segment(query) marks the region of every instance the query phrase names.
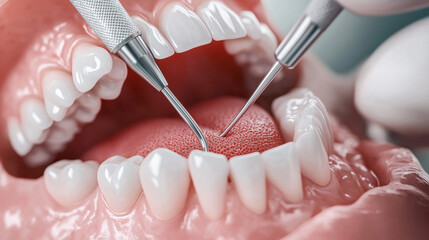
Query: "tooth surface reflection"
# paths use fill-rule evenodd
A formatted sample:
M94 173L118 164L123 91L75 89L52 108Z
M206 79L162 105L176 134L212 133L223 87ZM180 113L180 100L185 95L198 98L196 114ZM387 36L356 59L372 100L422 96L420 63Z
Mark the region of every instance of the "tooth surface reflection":
M133 15L132 20L136 25L138 29L142 32L142 37L147 44L150 48L155 58L159 59L163 59L173 55L174 51L172 47L156 27L150 24L141 18Z
M80 160L61 160L47 167L44 173L44 179L46 188L51 197L59 204L63 206L72 206L77 204L80 202L93 192L97 186L97 175L98 163L94 161L89 161L83 162Z
M173 3L166 6L162 11L159 19L159 26L165 37L166 37L177 53L179 53L210 43L212 40L210 33L201 20L195 13L188 9L184 5L177 3Z
M151 152L145 159L141 165L140 170L140 179L144 193L153 215L162 220L170 219L178 215L184 207L186 202L190 181L187 163L187 159L167 149L158 148Z
M53 121L47 114L46 110L42 101L38 99L27 99L22 103L21 108L21 119L22 119L26 118L31 125L41 130L44 130L48 128L52 125Z
M246 30L247 34L251 39L255 40L259 40L262 34L262 27L259 21L253 12L249 11L242 11L241 14L242 22Z
M143 161L143 157L137 156L127 159L121 156L113 156L103 162L99 167L97 176L99 187L108 205L112 211L119 214L129 212L138 200L142 192L142 188L139 179L139 164Z
M92 44L87 43L83 43L76 47L73 53L72 65L72 69L73 81L75 86L79 91L83 93L88 91L92 89L96 84L100 78L111 71L112 67L112 58L109 52L103 48Z
M57 70L51 70L45 75L42 81L43 87L43 94L45 100L49 99L54 105L61 106L67 108L71 106L74 102L81 94L75 87L73 84L73 80L71 74L63 71Z
M261 214L265 212L266 208L266 193L265 172L263 163L261 157L259 153L254 153L240 156L232 157L229 162L230 163L231 175L234 183L236 187L237 192L242 202L248 209L257 214Z
M321 186L326 186L330 181L330 171L327 152L326 151L320 135L316 129L316 127L312 125L308 125L303 133L299 135L295 135L295 147L296 153L300 162L301 171L303 175L311 180L315 183Z
M95 87L94 91L96 95L103 99L110 100L116 99L120 95L122 88L127 76L127 66L122 60L115 56L112 56L112 60L113 64L112 69L109 73L101 78L98 83Z
M26 139L21 129L19 121L15 118L10 118L8 121L8 134L10 142L15 152L22 156L26 155L31 149L32 148L32 144Z
M191 151L189 158L189 168L195 189L201 206L207 217L213 220L217 219L223 216L225 206L229 167L226 156L209 152L205 152L198 150Z
M261 154L265 166L267 178L270 182L280 190L285 198L290 202L295 203L300 202L303 198L303 194L301 174L300 168L299 161L295 153L293 141L266 151Z
M197 9L198 14L209 30L214 40L220 41L218 40L234 39L243 37L246 35L246 31L241 21L240 17L236 14L223 3L218 1L210 1L201 4Z

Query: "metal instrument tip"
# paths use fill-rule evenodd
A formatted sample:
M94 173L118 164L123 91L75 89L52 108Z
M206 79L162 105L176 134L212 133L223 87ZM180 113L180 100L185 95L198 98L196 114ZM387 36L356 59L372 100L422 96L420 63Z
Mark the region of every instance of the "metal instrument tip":
M208 153L209 149L208 143L200 127L199 126L185 108L170 90L168 87L164 87L161 91L166 97L170 102L172 105L183 119L189 126L199 140L202 146L202 149Z
M249 99L237 115L220 136L221 137L225 137L228 133L238 121L244 114L255 102L260 96L280 71L282 69L283 65L277 61L276 62L273 66L272 66L270 70L261 82L257 88Z

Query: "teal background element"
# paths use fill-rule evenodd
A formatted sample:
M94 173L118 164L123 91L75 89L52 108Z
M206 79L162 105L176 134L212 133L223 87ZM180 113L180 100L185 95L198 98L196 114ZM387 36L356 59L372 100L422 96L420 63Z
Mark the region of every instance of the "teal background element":
M311 50L333 70L338 73L347 73L354 69L358 66L374 52L376 48L390 36L411 23L423 18L429 16L429 8L424 9L402 14L398 14L393 16L371 17L359 16L343 10L343 12L315 44ZM300 16L310 0L262 0L264 3L270 17L276 25L283 33L287 33ZM416 156L418 157L426 171L429 172L429 150L416 152Z

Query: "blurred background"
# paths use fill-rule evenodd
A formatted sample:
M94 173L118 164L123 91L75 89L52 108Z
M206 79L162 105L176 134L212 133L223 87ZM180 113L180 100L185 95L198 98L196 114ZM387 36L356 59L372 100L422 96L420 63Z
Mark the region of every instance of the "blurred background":
M429 17L429 8L392 16L374 17L370 17L358 16L347 11L343 11L339 17L316 43L311 50L333 70L338 73L346 73L356 68L367 58L371 55L379 45L396 32L413 22L425 17ZM310 0L262 0L271 18L276 25L283 33L287 33L300 16ZM429 149L423 149L415 153L421 162L426 171L429 172Z

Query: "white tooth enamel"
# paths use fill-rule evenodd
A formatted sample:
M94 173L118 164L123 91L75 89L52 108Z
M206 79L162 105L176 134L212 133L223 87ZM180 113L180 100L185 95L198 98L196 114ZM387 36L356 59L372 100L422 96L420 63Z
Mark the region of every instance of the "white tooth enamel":
M197 12L202 21L203 21L209 30L214 40L220 41L218 40L234 39L243 37L246 35L246 31L240 17L236 14L222 2L214 1L208 1L210 2L205 2L199 5Z
M180 3L172 3L163 8L161 13L159 23L160 28L164 35L166 37L177 53L179 53L210 43L212 38L209 32L203 23L196 14Z
M143 157L137 156L127 159L121 156L113 156L102 163L99 168L97 176L99 187L108 205L113 212L119 214L129 212L134 206L142 192L142 188L139 179L139 166L143 160Z
M295 148L296 154L300 162L300 167L303 175L308 178L315 183L321 186L326 186L330 181L330 171L327 152L326 151L317 127L313 124L306 123L305 126L297 126L297 130L295 132Z
M242 202L248 209L257 214L261 214L265 212L266 208L266 193L265 172L263 163L261 157L262 156L258 153L249 154L240 156L232 157L229 162L230 163L231 175L237 191L240 198Z
M58 122L59 121L63 120L65 117L67 112L67 108L59 105L57 105L50 99L46 99L45 97L45 108L48 115L51 119Z
M10 142L15 152L22 156L26 155L31 149L32 148L32 144L26 139L21 129L19 121L15 118L9 118L8 121L8 134Z
M302 179L301 180L300 164L298 159L295 153L293 141L266 151L261 154L265 166L267 178L271 183L281 191L286 200L292 203L296 203L300 202L303 198Z
M261 29L262 35L259 42L260 46L264 49L267 55L271 55L274 54L278 44L276 36L274 34L269 27L265 24L261 24Z
M223 155L195 150L191 152L189 159L189 168L195 189L201 206L207 217L213 220L218 219L223 216L224 212L229 169L227 158Z
M41 100L37 99L26 99L21 105L21 109L20 115L21 113L21 119L27 119L24 121L29 123L33 126L41 130L44 130L48 128L52 125L53 121L54 120L50 119L46 111L44 104Z
M112 58L109 52L103 48L92 44L87 43L83 43L76 47L73 53L72 63L72 67L73 79L74 84L79 91L83 93L89 91L94 87L101 77L110 72L112 68Z
M33 144L37 144L42 142L43 132L43 131L35 127L26 119L21 118L21 128L24 135L27 140Z
M140 170L140 180L147 200L153 215L162 220L165 220L173 218L181 212L186 202L190 180L187 163L187 159L167 149L163 149L159 148L151 152L145 159L141 165Z
M235 55L244 52L246 52L252 49L254 45L254 43L252 40L245 38L244 39L240 39L230 40L224 42L225 49L229 54L234 56Z
M289 93L274 100L272 106L272 110L276 119L278 120L283 137L288 141L292 141L297 123L305 119L313 121L319 128L326 149L328 153L332 150L333 138L327 111L323 104L312 92L307 89L298 89Z
M47 167L44 173L45 186L51 197L59 204L63 206L72 206L77 204L83 200L95 190L97 186L97 175L98 163L94 161L89 161L83 162L80 160L61 160Z
M32 149L29 154L24 157L24 161L28 167L39 167L47 164L51 162L52 160L52 156L44 147L38 146Z
M252 11L242 11L240 15L241 15L242 22L246 30L248 36L253 40L258 40L261 38L262 32L262 27L259 21Z
M54 146L58 144L60 144L64 145L68 143L73 140L75 134L79 132L79 127L74 119L68 118L69 119L64 119L63 121L55 123L55 124L52 128L48 137L46 140L46 144L52 145Z
M81 94L75 87L73 84L73 80L71 74L63 71L57 70L52 70L47 72L42 81L43 83L43 91L44 99L51 99L52 103L58 106L66 107L70 107L74 102Z
M101 109L101 99L97 96L93 94L89 93L87 93L83 95L78 99L79 106L76 110L73 116L78 122L83 123L88 123L94 121L98 113Z
M122 60L115 56L112 56L112 60L113 64L112 69L109 73L101 78L98 83L95 87L94 91L96 95L103 99L110 100L116 99L120 94L125 80L127 75L127 66Z
M136 25L138 29L142 32L142 37L149 46L155 58L159 59L163 59L171 56L174 54L174 50L168 42L155 26L152 25L141 18L133 15L132 20Z

